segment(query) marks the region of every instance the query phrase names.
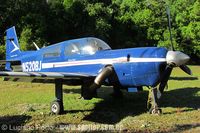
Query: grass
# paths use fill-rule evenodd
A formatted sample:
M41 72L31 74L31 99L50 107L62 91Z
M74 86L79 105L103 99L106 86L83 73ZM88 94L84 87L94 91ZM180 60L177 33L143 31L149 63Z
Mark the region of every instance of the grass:
M163 111L163 114L159 116L155 115L148 115L146 108L146 103L148 92L147 90L137 93L128 93L124 92L124 99L115 99L110 96L112 89L108 87L104 87L99 90L98 94L100 98L93 98L91 101L79 99L80 95L80 86L72 87L64 86L64 101L65 113L58 116L50 114L50 102L54 100L54 85L44 84L19 83L9 82L4 82L0 81L0 130L6 126L9 130L6 131L20 131L25 132L29 130L33 132L42 130L55 132L56 131L64 132L67 130L88 131L86 130L99 131L107 130L111 131L132 132L200 132L200 66L190 66L193 72L193 76L189 76L183 72L178 68L174 69L169 81L169 85L161 100L161 107Z

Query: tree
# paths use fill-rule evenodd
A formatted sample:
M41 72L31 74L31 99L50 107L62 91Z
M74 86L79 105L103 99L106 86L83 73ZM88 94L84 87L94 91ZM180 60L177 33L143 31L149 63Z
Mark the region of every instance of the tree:
M170 47L170 43L166 9L167 5L170 8L171 14L173 43L176 50L181 50L188 54L193 58L200 59L200 4L199 0L175 0L177 1L169 0L108 0L104 1L100 0L42 0L33 0L35 1L27 0L0 0L1 3L0 8L0 56L5 52L4 33L6 29L14 25L16 27L20 42L24 50L31 50L35 49L32 44L32 42L36 42L41 47L47 44L51 44L62 41L77 38L92 36L100 38L109 43L112 48L118 48L150 46Z

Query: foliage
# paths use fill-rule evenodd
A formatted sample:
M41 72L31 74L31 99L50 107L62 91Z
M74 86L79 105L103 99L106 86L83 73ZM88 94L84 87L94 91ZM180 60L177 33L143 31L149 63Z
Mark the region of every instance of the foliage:
M14 25L17 30L21 44L24 50L28 50L33 49L32 42L37 42L41 46L55 43L61 41L76 38L90 36L98 37L109 43L114 48L131 47L154 46L163 46L169 48L170 44L168 25L166 12L166 8L169 6L171 13L173 44L175 45L175 49L183 51L188 54L194 59L199 60L200 56L200 4L199 0L179 0L175 1L171 0L110 0L103 1L97 0L35 0L34 1L28 0L0 0L1 3L0 8L0 45L4 45L4 33L6 29ZM0 55L3 55L3 50L0 50L1 51Z

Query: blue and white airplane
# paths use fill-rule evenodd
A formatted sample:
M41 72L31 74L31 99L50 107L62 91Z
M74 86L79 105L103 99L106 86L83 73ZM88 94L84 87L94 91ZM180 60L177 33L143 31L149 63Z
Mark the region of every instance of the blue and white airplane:
M55 83L55 92L56 100L51 103L51 110L54 114L58 114L62 113L64 109L63 104L63 97L62 86L63 84L70 85L81 85L81 94L84 99L91 99L96 96L97 89L104 85L113 86L114 91L113 96L120 97L122 93L120 89L126 89L135 88L139 90L145 85L151 89L148 102L150 113L157 114L161 113L161 110L158 106L158 101L166 85L171 73L173 67L179 67L187 73L191 74L190 69L184 65L190 58L189 56L179 51L175 51L173 50L169 51L165 48L157 47L147 47L123 49L112 50L105 42L99 39L91 37L65 41L40 49L36 45L37 51L21 51L14 26L6 30L6 61L1 61L1 65L5 65L4 70L0 72L0 76L4 77L4 81L29 81L35 83Z

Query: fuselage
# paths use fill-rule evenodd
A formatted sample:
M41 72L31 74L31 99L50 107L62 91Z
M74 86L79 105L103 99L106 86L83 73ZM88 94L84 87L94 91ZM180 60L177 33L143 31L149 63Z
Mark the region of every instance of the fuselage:
M106 44L100 45L97 43L105 43L98 39L94 38L83 38L69 41L65 41L60 43L43 48L37 51L33 51L21 52L21 56L16 59L21 61L22 67L22 71L27 72L67 72L87 74L94 76L98 75L98 74L105 66L112 65L114 69L119 81L122 86L132 87L137 86L153 86L159 79L162 73L162 69L166 64L166 58L167 50L164 48L153 47L135 48L122 49L112 50ZM95 43L91 45L89 43ZM88 41L90 39L93 41Z

